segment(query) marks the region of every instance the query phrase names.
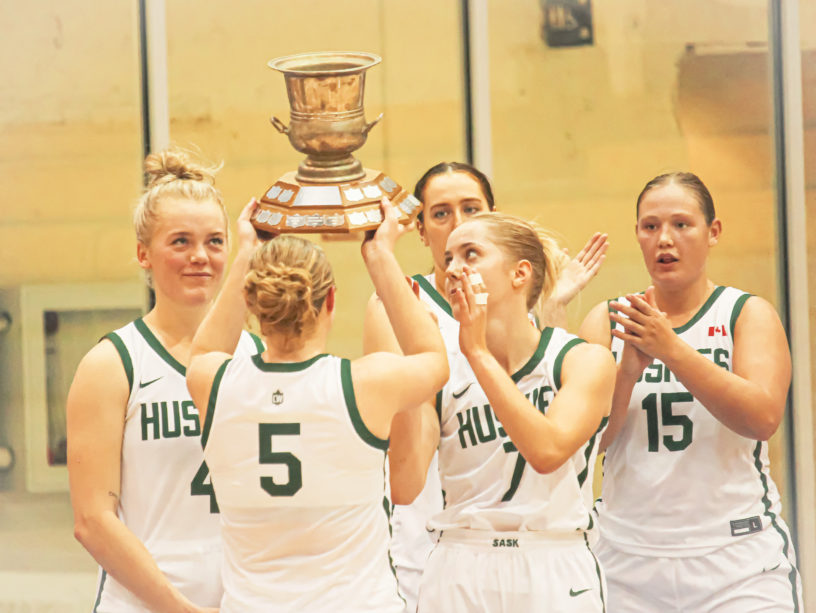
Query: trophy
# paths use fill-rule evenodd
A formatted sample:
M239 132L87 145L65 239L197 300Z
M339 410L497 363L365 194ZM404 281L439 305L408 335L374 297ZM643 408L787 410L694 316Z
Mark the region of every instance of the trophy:
M351 154L365 143L368 133L381 119L382 115L370 123L366 121L363 106L365 71L381 62L381 58L373 54L360 52L317 52L275 58L268 63L270 67L283 73L290 105L290 122L288 126L274 115L270 121L278 131L287 135L293 148L307 155L296 170L286 173L265 191L251 220L257 231L278 233L351 233L376 228L382 220L381 201L387 197L399 212L401 223L410 223L420 211L422 204L385 173L366 168Z

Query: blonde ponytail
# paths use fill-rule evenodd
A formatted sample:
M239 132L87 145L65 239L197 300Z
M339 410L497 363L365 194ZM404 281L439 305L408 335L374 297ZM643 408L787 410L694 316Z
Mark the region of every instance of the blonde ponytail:
M532 267L532 278L527 299L527 308L539 316L542 305L552 293L561 271L568 261L568 257L563 252L556 241L549 232L525 220L499 212L475 214L471 219L486 225L489 231L490 238L504 253L517 261L526 260L530 262Z

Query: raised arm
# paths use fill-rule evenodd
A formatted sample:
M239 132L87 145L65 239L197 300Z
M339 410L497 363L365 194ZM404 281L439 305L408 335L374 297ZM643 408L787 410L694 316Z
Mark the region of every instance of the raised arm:
M410 504L420 493L424 487L427 473L435 451L438 446L440 433L439 419L436 413L433 398L417 407L404 410L394 415L391 424L389 452L388 450L389 478L392 501L396 504L405 505ZM375 293L370 299L367 307L364 325L363 347L364 353L386 352L401 355L400 347L392 329L382 302Z
M627 296L632 306L617 305L621 315L611 315L625 327L625 332L613 332L645 353L662 361L695 398L700 401L713 416L730 429L744 437L755 440L767 440L776 430L783 416L791 377L791 360L785 333L778 316L772 306L762 298L751 297L745 303L734 327L734 354L732 358L732 371L728 371L705 357L677 336L667 318L654 303L653 292L647 291L645 296Z
M402 505L410 504L421 492L424 487L428 470L439 441L439 421L435 411L433 398L419 406L402 411L394 415L391 424L389 449L388 453L390 489L392 502ZM402 355L399 343L394 334L383 303L375 292L369 300L364 318L363 349L365 354L384 352ZM411 288L418 291L415 281Z
M472 271L465 266L461 291L455 294L453 300L453 312L460 324L460 346L491 406L506 432L526 461L539 473L549 473L555 471L575 453L597 430L610 409L615 377L614 359L608 349L594 344L582 343L568 349L562 363L560 387L546 413L542 413L525 397L505 370L488 349L484 337L486 307L477 304L468 276Z
M74 536L107 572L147 605L151 611L172 612L204 611L185 598L160 570L144 545L120 520L117 514L121 482L121 459L125 414L130 388L121 361L111 341L102 341L85 356L79 365L68 395L66 409L68 445L67 464L74 517Z
M391 424L391 437L388 455L390 472L389 473L392 501L396 504L405 505L410 504L422 492L433 456L439 444L440 432L439 420L433 402L424 402L420 406L399 412L394 417Z
M243 209L238 219L238 251L233 261L223 286L212 307L200 325L193 339L190 363L187 369L186 379L188 389L199 412L201 423L205 423L208 401L213 380L218 369L226 359L231 357L239 341L246 317L247 310L243 292L244 281L252 254L259 242L254 229L250 222L256 203L253 198Z
M398 354L402 354L401 348L392 328L384 306L376 292L368 300L364 318L363 341L363 353L367 354L382 351ZM419 284L413 279L406 277L406 281L410 283L413 293L419 298ZM436 317L431 313L432 318Z
M367 355L352 362L352 376L357 395L358 406L365 423L375 435L385 438L389 435L391 420L396 412L416 407L434 395L444 384L448 377L448 367L445 349L438 327L406 281L393 252L395 242L406 230L398 221L398 214L390 203L384 203L384 221L372 236L367 237L362 246L363 259L403 355L379 352Z
M567 328L566 306L597 274L605 258L605 254L608 249L608 235L596 232L590 238L581 250L575 257L568 261L561 271L555 287L551 296L542 306L539 316L542 326L555 326Z
M489 352L479 352L468 356L468 360L493 409L508 435L528 463L539 473L550 473L562 466L598 429L604 416L609 412L615 377L614 363L609 351L592 344L579 344L568 350L562 365L562 384L544 415L524 396L501 366Z

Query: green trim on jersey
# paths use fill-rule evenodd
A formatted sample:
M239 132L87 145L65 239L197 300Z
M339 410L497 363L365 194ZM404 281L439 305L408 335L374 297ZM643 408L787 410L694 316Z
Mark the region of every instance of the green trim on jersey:
M734 335L734 331L737 320L743 308L745 303L752 295L748 293L745 293L736 300L733 309L731 317L729 326L732 342L733 344Z
M790 543L787 534L781 528L776 520L776 514L770 510L771 504L769 497L769 492L766 474L762 470L761 454L763 442L758 440L753 453L755 462L754 464L759 473L761 483L763 490L762 502L765 508L764 514L769 518L772 526L781 536L783 543L783 552L786 558L790 561ZM799 613L799 603L797 585L798 568L791 562L791 571L788 576L792 589L792 596L794 607L794 613Z
M312 365L318 360L328 356L327 353L319 354L305 361L292 363L280 363L266 362L260 353L250 357L252 361L261 371L268 372L295 372L304 370Z
M547 327L542 330L538 345L534 353L526 363L515 373L511 377L514 383L518 383L523 377L531 373L542 360L548 344L553 334L553 328Z
M103 568L102 570L101 577L99 585L97 597L94 604L93 608L92 613L96 613L101 600L105 582L106 581L107 573Z
M395 579L396 593L397 597L402 601L404 606L406 605L406 601L399 589L399 584L391 550L391 545L387 549L388 560L389 562L389 567ZM393 536L391 520L394 506L385 494L383 496L383 506L385 513L388 526L389 537ZM383 471L383 484L385 487L387 456L384 456Z
M589 469L590 468L589 461L597 437L604 429L608 423L609 419L609 416L604 416L598 428L586 445L584 453L585 463L585 467L578 475L578 479L579 487L583 485L588 475Z
M439 390L435 397L435 409L441 425L442 418L442 390Z
M265 349L263 342L258 335L254 334L255 333L248 332L256 347L259 353L263 353Z
M697 312L689 321L673 330L676 334L681 334L690 328L705 315L708 310L712 307L714 303L725 290L725 286L717 286L702 306Z
M588 537L586 531L584 533L584 538L587 549L592 557L595 563L596 573L599 581L599 585L600 597L602 605L602 612L606 613L607 611L603 586L603 582L600 565L598 560L591 548L588 541Z
M133 388L134 373L132 360L126 347L123 341L114 331L105 335L102 339L107 339L112 342L118 353L123 364L128 381L129 396Z
M586 341L580 338L574 338L566 343L557 356L554 363L553 372L554 379L553 383L556 391L561 388L561 373L563 360L567 352L576 345L586 343Z
M202 428L201 439L201 447L205 447L209 436L213 421L216 404L218 390L226 368L231 359L227 359L218 369L213 380L207 406L207 414Z
M364 442L377 449L387 451L389 444L389 439L381 439L368 430L361 417L356 402L351 373L351 362L347 359L341 359L341 380L344 396L351 421L356 432Z
M144 338L150 347L169 365L183 376L186 376L186 367L180 363L170 354L144 322L142 318L139 318L134 321L134 325Z
M434 301L440 308L453 318L452 311L452 307L430 282L421 274L417 274L411 277L413 280L417 281L420 286Z

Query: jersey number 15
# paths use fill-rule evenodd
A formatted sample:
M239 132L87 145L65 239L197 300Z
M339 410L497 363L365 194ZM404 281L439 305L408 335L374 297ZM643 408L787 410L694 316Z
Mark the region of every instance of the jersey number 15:
M668 451L680 451L685 449L692 443L693 423L690 417L684 414L673 414L672 407L673 403L693 402L693 395L687 392L660 393L660 415L658 415L658 394L652 393L643 398L642 409L646 411L647 419L648 452L657 452L659 448L659 426L661 422L664 429L671 426L680 427L679 438L671 434L664 434L661 441Z

